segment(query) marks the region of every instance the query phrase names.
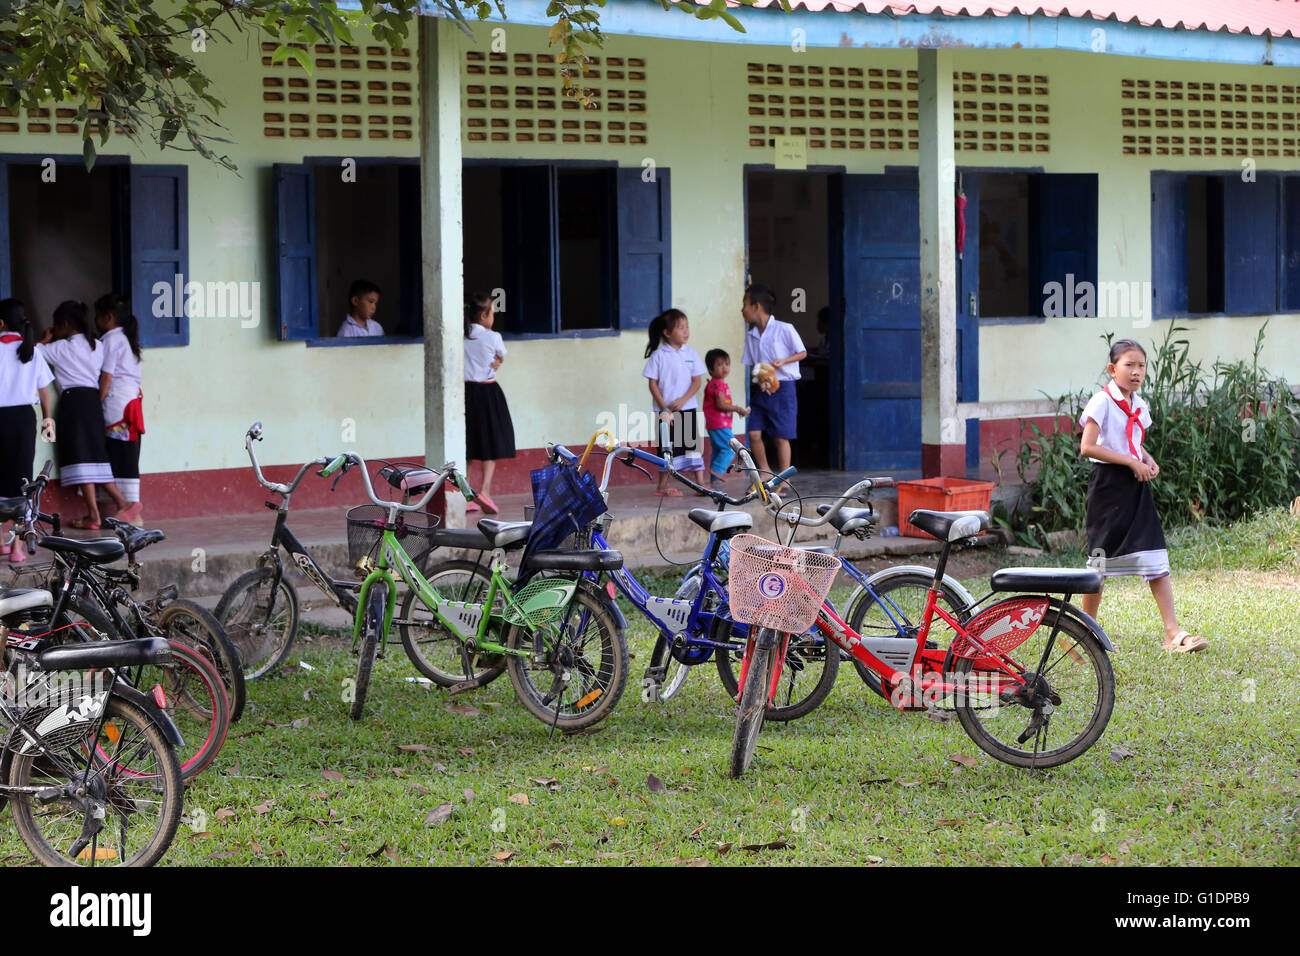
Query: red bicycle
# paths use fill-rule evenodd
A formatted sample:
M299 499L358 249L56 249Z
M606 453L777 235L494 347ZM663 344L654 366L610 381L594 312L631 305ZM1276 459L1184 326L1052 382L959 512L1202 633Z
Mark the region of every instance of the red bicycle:
M981 749L999 760L1028 769L1059 766L1083 754L1101 737L1113 709L1116 683L1107 654L1115 649L1098 623L1069 602L1073 595L1099 592L1103 581L1100 572L1085 569L1017 568L995 571L988 595L951 613L938 603L951 597L940 590L952 545L989 529L987 513L916 510L907 520L944 543L919 621L913 622L895 606L897 632L890 636L862 636L822 600L831 583L823 571L827 556L756 539L747 550L733 546L730 574L733 618L754 623L744 654L738 715L730 763L731 776L740 777L751 763L758 734L779 684L791 633L801 634L810 624L880 678L890 702L899 710L954 709L963 729ZM817 519L782 511L779 497L772 507L789 526L817 526L831 521L847 500L863 497L874 484L869 478L857 483ZM951 630L948 642L931 638L936 616ZM753 481L759 477L744 447L736 450ZM1013 593L980 610L997 593ZM743 600L757 591L764 601ZM777 567L764 567L764 558L775 560ZM746 586L737 588L738 573Z

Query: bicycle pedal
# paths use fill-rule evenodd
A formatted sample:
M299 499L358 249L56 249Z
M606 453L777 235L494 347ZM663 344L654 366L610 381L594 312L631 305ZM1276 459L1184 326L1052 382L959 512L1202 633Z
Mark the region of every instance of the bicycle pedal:
M477 682L471 680L469 681L463 681L446 688L447 692L454 695L467 691L477 689L478 685Z

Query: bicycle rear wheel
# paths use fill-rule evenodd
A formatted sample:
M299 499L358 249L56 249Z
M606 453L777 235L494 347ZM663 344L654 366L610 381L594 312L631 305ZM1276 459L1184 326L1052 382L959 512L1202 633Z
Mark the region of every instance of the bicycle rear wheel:
M414 591L408 591L401 606L399 631L406 654L419 672L443 688L456 686L463 690L485 686L505 672L505 663L500 655L481 656L467 648L458 636L445 627ZM463 560L444 560L430 566L423 574L439 595L448 601L480 605L485 601L491 581L491 571L479 563ZM505 605L501 597L494 603L497 610Z
M141 692L149 693L156 684L163 689L167 702L167 710L180 732L184 742L176 751L183 779L190 780L211 765L222 748L228 732L230 721L229 703L220 675L205 654L181 641L171 640L172 662L160 665L143 665L133 673L133 683Z
M299 603L295 588L285 571L280 573L278 586L275 584L276 570L271 567L261 567L242 574L227 590L218 603L214 615L238 651L246 680L261 678L273 672L288 657L295 639L299 620Z
M242 715L246 700L245 678L239 653L214 615L193 601L179 599L166 606L156 617L156 623L166 639L187 644L208 658L220 676L229 700L231 722L237 722Z
M768 711L768 694L775 666L780 659L779 648L785 644L786 636L766 629L758 629L747 644L748 667L741 690L728 774L735 779L742 776L751 764L759 732Z
M1115 694L1114 676L1105 648L1084 622L1062 611L1056 602L1029 640L1005 656L1021 667L1025 681L1017 693L991 668L970 657L957 660L952 670L962 689L957 694L957 715L965 731L981 749L1002 761L1024 768L1058 767L1082 754L1100 738L1112 712ZM1055 640L1051 636L1057 615L1062 615Z
M350 716L354 721L362 716L373 666L379 647L383 640L383 621L386 604L387 586L381 582L372 585L367 600L363 624L357 674L350 709Z
M7 781L14 787L45 787L60 794L49 801L40 796L18 795L11 797L15 824L21 838L39 862L48 866L110 865L143 867L152 865L162 857L172 841L181 817L183 785L176 755L153 721L139 708L115 696L109 696L104 719L93 739L89 732L73 752L67 752L59 770L40 753L14 756ZM66 793L66 786L73 781L86 792L91 805ZM83 830L97 826L91 814L103 810L102 826L87 840ZM87 754L94 752L97 757L86 768Z
M839 647L816 631L791 636L780 685L775 699L771 701L766 716L767 720L782 722L800 718L818 707L832 690L840 664ZM740 651L718 649L715 654L719 676L724 688L732 699L737 699L740 692L739 681ZM711 637L716 642L746 643L747 625L737 625L727 615L719 614L715 619Z

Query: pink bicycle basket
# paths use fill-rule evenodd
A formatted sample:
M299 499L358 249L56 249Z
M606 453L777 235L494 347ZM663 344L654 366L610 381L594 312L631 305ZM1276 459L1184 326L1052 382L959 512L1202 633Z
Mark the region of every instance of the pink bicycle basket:
M728 588L730 608L733 620L786 633L801 634L811 627L841 565L839 558L815 552L781 545L754 535L740 534L731 539Z

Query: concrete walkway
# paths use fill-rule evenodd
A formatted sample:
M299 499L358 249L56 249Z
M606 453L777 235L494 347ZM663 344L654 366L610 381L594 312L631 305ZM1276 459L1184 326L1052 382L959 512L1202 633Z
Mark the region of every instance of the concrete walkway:
M267 549L276 516L270 509L254 514L166 520L157 524L167 535L166 540L141 551L142 573L141 595L149 595L165 584L177 584L181 594L211 606L238 575L254 567L260 554ZM608 508L615 519L607 535L611 545L623 552L628 566L638 571L668 570L698 558L707 537L686 515L691 508L712 507L712 502L684 490L684 497L656 498L653 482L611 488ZM342 579L355 576L347 559L346 510L357 502L348 501L336 508L291 510L287 525L331 574ZM932 539L876 535L864 542L852 539L844 544L843 554L854 559L936 553L941 545ZM793 481L796 492L805 498L808 513L815 513L816 504L832 500L862 476L857 473L830 471L801 472ZM877 491L871 499L880 519L878 529L898 526L897 491L892 488ZM332 610L323 623L344 624L347 619L294 570L303 603ZM497 495L501 520L523 520L530 495ZM754 503L744 509L755 517L754 532L769 538L775 536L773 519ZM802 529L795 544L833 544L834 529ZM728 488L735 495L745 486L742 478L732 475ZM103 536L103 532L68 531L64 534L83 538ZM12 586L26 583L0 572L0 583ZM898 472L894 477L903 481L920 475ZM46 553L39 551L29 564L47 560ZM995 501L1005 489L1000 488L994 490ZM471 521L483 515L470 514Z

